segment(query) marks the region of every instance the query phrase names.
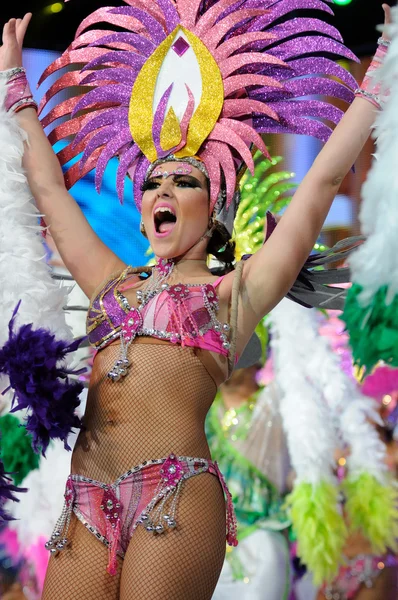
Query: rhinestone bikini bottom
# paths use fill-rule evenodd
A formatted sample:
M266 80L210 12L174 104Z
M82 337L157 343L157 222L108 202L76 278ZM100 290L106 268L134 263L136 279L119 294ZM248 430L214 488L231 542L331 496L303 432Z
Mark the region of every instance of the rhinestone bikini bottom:
M109 548L109 557L107 571L112 575L116 574L117 566L116 556L124 556L135 529L141 525L150 533L160 535L177 526L176 515L178 498L185 481L192 477L207 472L217 476L224 491L226 502L227 544L237 546L236 531L236 520L231 495L216 462L200 458L181 456L170 454L168 458L152 459L134 467L122 475L113 484L108 484L75 474L69 476L66 485L64 506L50 539L46 544L46 548L54 555L66 548L68 544L68 530L73 512L87 529Z

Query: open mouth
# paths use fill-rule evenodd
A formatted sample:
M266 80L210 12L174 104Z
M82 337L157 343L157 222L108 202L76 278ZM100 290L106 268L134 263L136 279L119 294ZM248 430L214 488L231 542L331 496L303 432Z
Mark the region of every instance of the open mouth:
M166 206L158 206L154 212L154 221L155 231L158 235L163 236L169 234L175 226L177 219L174 211L172 207Z

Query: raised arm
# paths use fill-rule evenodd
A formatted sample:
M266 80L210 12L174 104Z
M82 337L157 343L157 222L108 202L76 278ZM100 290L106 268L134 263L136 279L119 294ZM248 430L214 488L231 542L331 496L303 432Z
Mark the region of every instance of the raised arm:
M237 346L244 346L248 336L262 317L270 311L286 294L293 284L303 264L313 248L334 199L344 178L356 160L370 134L377 112L373 104L361 97L357 97L352 104L317 157L312 166L295 193L289 206L272 235L264 246L246 262L243 274L242 295L242 319L239 327L241 342ZM386 22L390 22L390 7L383 5L386 15Z
M90 226L78 205L66 189L60 164L42 128L34 108L25 108L17 113L19 125L26 131L28 139L23 160L31 190L39 210L43 214L50 233L65 264L79 285L87 295L91 296L94 290L108 274L124 267L124 263L103 243ZM0 49L0 70L4 71L22 65L22 45L25 33L32 14L28 14L22 19L11 19L3 28L3 45Z

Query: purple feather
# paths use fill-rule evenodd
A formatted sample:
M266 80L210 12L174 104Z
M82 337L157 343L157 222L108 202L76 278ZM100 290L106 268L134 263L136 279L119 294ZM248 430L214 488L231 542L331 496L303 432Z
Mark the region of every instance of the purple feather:
M266 219L267 225L266 234L264 242L266 242L269 238L275 229L277 225L277 222L274 215L269 211L267 211L266 214Z
M66 440L72 429L81 427L81 422L75 412L80 403L79 396L83 388L81 383L69 380L68 375L72 373L63 364L66 355L76 350L83 338L72 341L57 340L50 331L42 328L33 329L32 324L22 325L17 332L13 331L16 316L20 303L19 302L9 323L9 339L0 350L0 374L8 375L11 387L14 391L13 408L11 412L27 409L26 429L32 436L32 446L36 453L41 451L44 457L51 438L63 440L65 449L71 450Z
M7 521L14 520L14 518L8 514L4 508L4 504L9 500L19 502L19 499L13 494L18 493L23 493L27 491L27 488L20 488L14 485L11 477L12 473L6 473L3 462L0 459L0 521Z

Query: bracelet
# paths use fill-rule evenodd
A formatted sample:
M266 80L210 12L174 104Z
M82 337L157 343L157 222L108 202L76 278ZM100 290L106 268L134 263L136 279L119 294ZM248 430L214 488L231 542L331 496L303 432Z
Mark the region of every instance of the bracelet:
M0 72L0 80L5 81L7 89L4 105L7 112L11 111L16 113L25 108L32 107L37 111L37 103L35 102L26 77L26 70L22 67L16 67Z
M382 37L381 37L377 40L377 44L380 46L387 48L391 45L391 40L388 40Z
M1 71L0 72L0 80L4 80L5 79L7 84L15 75L17 75L21 73L25 73L25 69L22 67L16 67Z
M381 108L381 100L380 96L371 93L363 89L359 88L354 91L355 98L356 97L360 97L364 99L373 104L376 108L380 110Z
M390 42L379 37L379 45L375 55L365 75L363 82L359 89L355 90L355 97L361 97L371 103L379 109L381 109L382 103L382 99L381 95L382 85L380 81L376 81L375 78L376 71L381 67L384 61ZM388 96L388 93L384 95L383 100Z

